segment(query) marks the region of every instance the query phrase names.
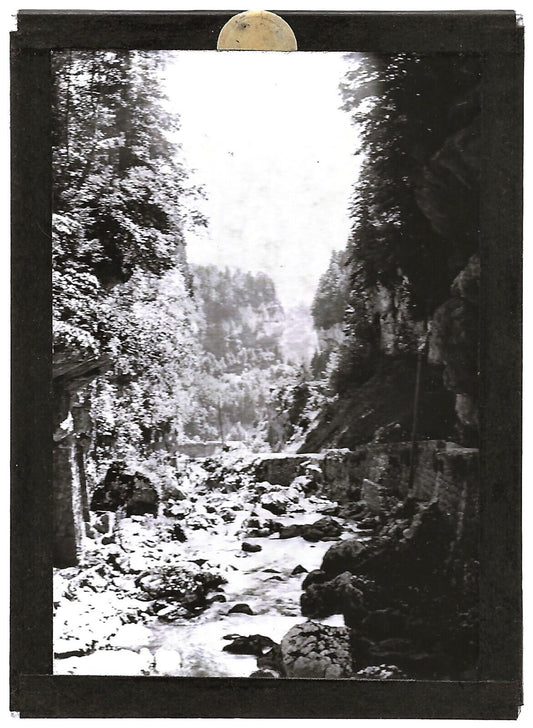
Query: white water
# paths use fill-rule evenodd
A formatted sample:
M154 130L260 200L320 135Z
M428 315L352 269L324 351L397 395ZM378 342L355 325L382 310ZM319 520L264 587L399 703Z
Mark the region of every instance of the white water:
M292 570L299 564L309 571L319 568L325 553L333 542L309 543L302 538L282 539L276 534L266 538L245 538L250 543L262 545L262 551L248 554L241 551L241 539L235 535L248 512L244 512L223 534L209 534L199 531L193 532L184 545L192 558L203 557L225 568L228 581L223 590L227 602L216 602L197 618L167 625L157 620L151 628L152 638L145 646L156 653L156 674L191 676L224 676L247 677L257 668L255 656L235 655L223 651L223 647L230 643L224 636L261 634L278 643L291 627L306 620L300 613L301 583L306 573L291 576ZM301 514L275 518L285 524L309 523L321 517L310 503L311 507ZM246 603L252 608L253 615L227 613L233 604ZM170 667L166 665L167 651L179 654L179 663ZM335 615L323 621L329 624L343 625L342 615ZM158 650L163 650L163 659L158 670Z
M242 525L252 509L262 518L272 517L271 513L244 501L235 521L214 531L192 530L187 532L188 540L179 546L181 562L200 558L208 560L205 569L215 565L228 579L221 592L226 597L226 602L215 602L200 615L189 620L181 619L166 623L153 616L143 625L125 625L109 643L113 650L100 649L89 655L58 660L54 672L64 674L144 674L177 676L246 677L257 669L256 656L230 654L222 649L232 641L223 638L228 635L263 635L278 643L291 627L305 621L300 612L301 583L306 574L290 575L294 568L300 564L308 571L319 568L325 553L332 545L331 541L311 543L300 537L280 539L277 533L267 538L252 538L242 535ZM312 523L323 516L320 512L330 502L312 497L299 501L303 511L274 519L287 525L298 523ZM247 603L255 614L227 613L237 603ZM262 550L254 553L244 553L240 547L243 540L261 545ZM343 619L340 614L321 621L333 625L343 625ZM346 523L342 538L351 537L356 530L354 526ZM228 500L235 498L235 494L228 495Z
M153 623L151 643L146 645L150 650L161 648L178 652L181 658L181 666L166 674L206 676L249 676L256 668L256 657L233 655L222 650L230 642L223 637L230 634L248 635L261 634L279 643L283 636L292 626L306 620L301 616L299 602L304 574L291 576L291 571L299 564L310 570L318 568L325 552L332 543L311 544L300 538L281 540L275 536L267 539L246 539L251 543L260 543L264 546L261 552L246 555L239 551L239 542L224 543L223 539L215 538L211 546L218 562L227 561L228 565L234 565L238 570L228 572L228 582L224 587L225 603L215 603L197 618L178 624ZM227 614L232 605L243 602L250 606L255 615ZM329 623L343 624L342 617L330 618ZM270 573L265 569L276 569L277 574Z

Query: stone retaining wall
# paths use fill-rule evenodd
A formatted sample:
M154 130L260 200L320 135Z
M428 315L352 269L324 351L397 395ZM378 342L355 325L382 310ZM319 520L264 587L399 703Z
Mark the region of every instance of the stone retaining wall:
M259 459L256 472L261 479L282 485L289 485L294 478L304 472L306 464L318 466L322 473L321 492L331 498L342 502L359 500L366 492L373 494L373 489L367 486L366 491L362 488L364 479L401 499L410 495L423 502L436 500L444 513L452 519L457 528L458 536L463 534L465 521L476 520L479 509L479 450L471 448L465 448L453 443L437 440L417 442L412 487L410 483L412 449L410 443L395 443L362 445L352 450L328 450L323 453L262 455Z

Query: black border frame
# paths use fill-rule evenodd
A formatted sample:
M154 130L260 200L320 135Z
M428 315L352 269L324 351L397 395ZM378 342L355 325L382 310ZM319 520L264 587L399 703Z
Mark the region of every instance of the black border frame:
M521 401L523 65L523 30L512 11L400 13L374 12L277 12L293 27L300 51L340 51L478 53L483 58L482 123L483 162L481 211L482 313L481 554L481 680L472 682L263 680L259 679L52 676L52 561L51 257L50 49L62 48L215 49L219 30L236 11L153 12L20 11L17 31L11 34L12 182L12 246L11 655L11 709L26 717L148 717L423 718L516 719L522 700L521 502Z

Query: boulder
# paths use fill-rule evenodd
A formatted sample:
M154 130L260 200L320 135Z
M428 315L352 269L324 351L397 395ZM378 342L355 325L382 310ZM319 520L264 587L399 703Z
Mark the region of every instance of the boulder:
M292 576L298 575L303 573L307 573L308 570L306 568L299 564L292 570L291 575Z
M278 491L274 492L268 492L263 495L260 500L260 505L265 509L278 516L283 515L286 513L290 503L289 497L283 491Z
M243 635L236 636L231 643L223 647L223 651L233 654L240 654L253 655L260 657L275 644L273 640L263 635L255 634L256 635L241 636Z
M252 538L263 537L267 537L276 532L282 530L282 524L275 520L269 518L267 519L261 519L258 517L249 517L243 524L247 536Z
M280 674L274 670L268 669L259 669L250 674L249 678L279 678Z
M121 507L128 516L147 514L157 514L159 501L159 497L156 488L148 477L138 472L130 472L125 463L119 461L111 464L101 485L96 488L91 499L91 511L115 511Z
M326 573L331 576L347 571L356 572L361 555L365 551L365 547L357 538L353 538L338 542L329 548L324 556L321 568Z
M328 581L328 576L323 570L319 569L315 569L308 573L302 583L302 589L305 589L309 586L314 583L322 583Z
M309 525L303 529L301 534L304 539L309 542L315 543L321 540L322 534L320 530L316 529Z
M353 575L349 572L344 572L333 579L322 583L314 583L307 587L301 596L301 609L304 616L315 618L323 618L335 614L343 614L347 625L352 626L358 625L366 615L368 610L365 603L364 582L361 578Z
M333 627L312 622L295 625L283 638L281 644L281 655L285 675L290 678L321 678L330 679L349 678L353 676L353 672L348 629L344 627Z
M189 569L183 566L165 566L150 573L146 573L137 578L136 583L145 594L152 599L164 599L168 601L175 602L190 610L207 606L206 595L226 581L221 575L212 572Z
M302 534L302 525L293 524L293 525L282 527L279 532L280 539L287 539L296 537Z
M302 535L305 540L310 541L329 540L338 538L342 532L342 526L333 518L329 516L325 516L314 523L302 526Z
M239 613L250 615L254 615L253 611L249 605L245 603L238 603L233 606L228 612L228 614Z
M284 674L284 670L282 660L281 648L279 644L274 644L271 649L265 652L262 656L257 659L257 668L273 670L282 675Z
M253 544L246 541L242 542L241 547L242 551L249 553L253 553L261 551L262 549L261 545L257 544Z
M330 517L326 516L311 524L294 524L280 528L280 538L285 539L300 536L310 542L317 542L323 540L330 540L337 539L342 532L342 527L337 521Z

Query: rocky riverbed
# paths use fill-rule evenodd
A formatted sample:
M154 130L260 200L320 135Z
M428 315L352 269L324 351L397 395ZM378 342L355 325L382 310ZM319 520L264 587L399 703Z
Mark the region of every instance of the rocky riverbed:
M177 482L171 489L151 488L149 479L139 474L125 475L116 468L94 496L89 545L82 566L57 570L54 576L54 673L59 674L93 674L266 677L360 678L434 677L470 674L474 647L471 603L461 599L463 626L453 624L461 612L450 602L457 598L458 588L450 592L451 576L441 568L451 542L437 511L414 503L390 504L385 518L370 514L361 502L340 504L327 498L321 491L317 467L303 463L298 476L286 487L260 480L252 461L245 458L221 465L217 460L182 461ZM435 559L429 558L428 544L433 548ZM457 650L469 653L458 659Z

